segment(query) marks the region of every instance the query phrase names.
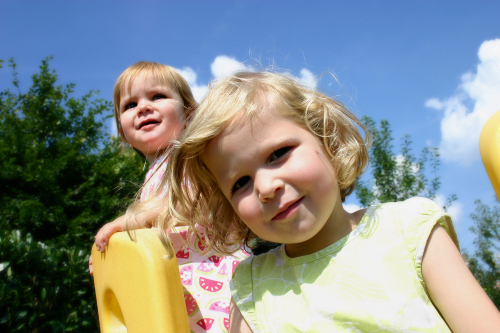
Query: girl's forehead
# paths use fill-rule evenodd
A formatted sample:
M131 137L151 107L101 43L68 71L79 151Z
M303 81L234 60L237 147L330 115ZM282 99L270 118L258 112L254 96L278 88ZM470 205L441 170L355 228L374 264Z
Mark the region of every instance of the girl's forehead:
M253 129L258 129L264 125L264 124L273 123L280 120L285 120L290 121L300 128L300 124L297 124L295 120L290 116L289 112L284 111L270 106L262 108L253 112L249 112L245 110L238 112L227 122L227 124L217 137L219 137L222 135L230 135L239 131L243 128L248 125Z
M169 84L152 73L140 73L130 77L123 82L121 89L121 96L127 95L131 95L132 88L137 81L142 81L150 86L162 86L168 90L172 90Z

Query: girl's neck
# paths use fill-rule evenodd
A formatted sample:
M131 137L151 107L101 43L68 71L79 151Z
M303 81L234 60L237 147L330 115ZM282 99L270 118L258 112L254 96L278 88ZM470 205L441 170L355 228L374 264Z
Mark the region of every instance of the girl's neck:
M302 243L296 244L286 244L285 249L288 256L292 258L311 254L319 251L333 244L351 233L359 224L367 209L362 209L352 213L348 213L342 207L342 213L335 217L338 222L333 224L326 224L324 228L317 234L310 239ZM323 236L328 235L328 238Z
M163 150L159 150L153 151L148 154L142 153L145 155L149 165L152 165L158 158L159 157L163 155L165 151L165 149L161 149Z

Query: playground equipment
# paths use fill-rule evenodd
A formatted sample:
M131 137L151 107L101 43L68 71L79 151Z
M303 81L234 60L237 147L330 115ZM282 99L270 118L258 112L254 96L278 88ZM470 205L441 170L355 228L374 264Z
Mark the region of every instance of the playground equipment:
M480 150L483 163L494 189L497 197L500 198L500 110L487 120L482 130L480 138Z
M132 241L126 232L120 232L113 235L110 239L105 253L97 251L95 244L92 249L95 288L101 333L121 332L136 333L177 332L181 333L190 332L177 259L165 259L166 252L154 229L141 229L136 231L136 242Z

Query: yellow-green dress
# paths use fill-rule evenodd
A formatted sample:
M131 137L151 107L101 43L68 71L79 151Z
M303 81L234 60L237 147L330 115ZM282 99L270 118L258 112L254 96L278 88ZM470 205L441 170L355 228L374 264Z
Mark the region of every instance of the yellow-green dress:
M354 231L342 239L324 249L309 255L293 258L288 257L283 246L262 255L248 258L240 263L235 270L231 284L232 296L245 319L254 333L269 332L451 332L429 298L421 272L422 257L428 237L436 223L442 225L458 247L458 241L450 217L433 201L423 198L413 198L402 202L381 204L369 208Z

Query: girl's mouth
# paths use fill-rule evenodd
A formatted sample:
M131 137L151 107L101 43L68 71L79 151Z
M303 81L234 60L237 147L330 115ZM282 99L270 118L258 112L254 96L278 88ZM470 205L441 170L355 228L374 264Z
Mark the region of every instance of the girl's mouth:
M149 120L144 122L139 125L139 129L148 129L148 128L153 126L150 125L154 125L159 124L159 121L153 120Z
M296 212L304 197L300 197L297 201L293 202L289 205L283 210L276 214L272 219L274 221L282 220L287 218L291 216Z

